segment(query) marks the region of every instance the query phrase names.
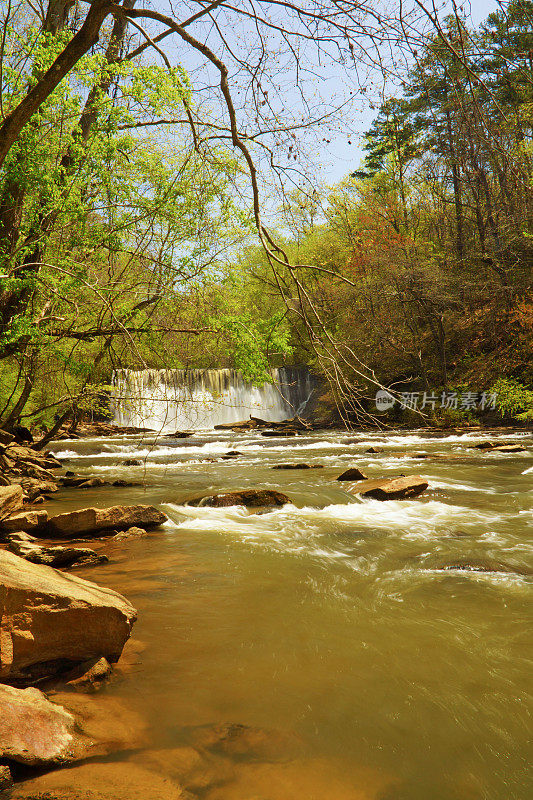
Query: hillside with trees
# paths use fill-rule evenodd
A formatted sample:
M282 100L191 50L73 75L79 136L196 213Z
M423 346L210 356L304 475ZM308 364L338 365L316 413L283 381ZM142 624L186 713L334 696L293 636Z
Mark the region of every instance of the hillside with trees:
M406 27L405 17L380 19L379 29L351 10L335 21L328 5L294 12L302 25L290 34L305 41L312 23L314 40L326 51L332 41L355 61L394 34L405 50L405 67L388 68L375 120L365 137L365 157L339 185L327 186L304 171L301 151L295 176L280 158L297 159L301 121L283 118L255 73L250 77L253 58L241 64L253 102L236 107L244 86L212 49L188 32L204 16L211 19L220 3L203 6L183 22L126 1L120 6L93 2L87 11L67 2L51 2L40 17L27 3L5 5L3 18L0 219L0 423L7 430L17 422L50 428L83 411L99 411L114 368L235 366L258 383L268 378L269 367L287 363L306 364L328 382L336 405L356 414L365 411L379 384L396 390L497 389L507 412L529 415L531 407L533 306L531 292L533 257L532 161L533 93L533 4L528 0L513 1L475 28L457 14L441 22L426 11L430 27ZM218 74L225 118L178 59L157 43L172 34L201 55ZM263 204L265 151L282 189ZM318 107L304 124L320 136L322 124ZM268 61L264 52L258 58L266 85ZM228 54L233 52L227 31L220 34ZM259 16L258 22L273 30L276 21ZM145 25L164 25L162 34L145 30ZM253 113L258 132L250 130Z

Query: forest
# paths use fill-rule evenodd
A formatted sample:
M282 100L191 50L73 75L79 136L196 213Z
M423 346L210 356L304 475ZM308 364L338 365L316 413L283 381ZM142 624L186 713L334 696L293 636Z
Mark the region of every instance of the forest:
M339 184L329 185L313 166L332 135L323 106L306 104L308 117L285 116L267 88L287 65L271 66L263 43L237 53L229 31L242 9L225 10L218 24L219 49L188 32L212 17L219 3L203 4L184 23L130 2L81 4L56 0L40 11L30 3L3 3L0 152L0 427L9 430L16 424L53 431L82 412L103 414L114 368L235 367L256 384L269 379L271 366L306 365L330 386L325 398L346 419L366 413L377 386L396 391L490 391L497 394L499 415L528 421L533 414L533 308L531 285L533 258L533 2L514 0L476 26L458 10L438 20L427 9L415 16L371 19L370 5L335 15L328 4L315 3L312 15L284 8L296 21L282 29L260 11L255 22L275 32L304 73L293 43L312 40L350 80L350 94L366 97L375 117L363 140L364 155ZM164 48L170 33L206 61L219 77L205 76L183 49ZM382 50L388 41L402 42L404 58L387 64ZM353 65L368 55L374 94ZM445 410L447 423L469 416L453 408ZM242 74L227 66L222 56L238 60ZM336 108L337 131L347 121Z

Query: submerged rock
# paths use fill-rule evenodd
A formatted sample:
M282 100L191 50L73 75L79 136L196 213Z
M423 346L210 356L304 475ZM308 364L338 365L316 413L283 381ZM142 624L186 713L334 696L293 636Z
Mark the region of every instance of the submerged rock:
M34 564L42 564L58 568L62 568L76 565L81 566L86 566L103 563L109 561L108 556L97 554L94 550L87 548L72 548L60 546L43 546L33 537L23 532L16 532L5 536L9 551Z
M64 680L68 688L78 691L96 691L110 676L112 670L111 666L105 657L92 659L79 665L64 676Z
M273 730L233 723L224 723L219 725L203 726L194 730L192 736L192 744L199 749L208 749L230 757L248 760L269 761L284 761L293 759L302 749L302 741L295 734L278 730Z
M104 656L112 663L118 659L136 618L136 611L127 600L118 593L72 575L67 575L50 567L33 564L10 552L0 551L0 681L19 686L27 686L53 677L72 668L78 663Z
M49 519L43 533L53 538L68 538L91 535L107 530L124 530L136 525L145 529L156 527L167 521L167 516L153 506L145 505L137 505L133 506L115 506L103 509L91 507L77 511L63 513Z
M290 463L286 464L281 464L273 466L272 469L281 470L286 470L309 469L314 469L323 468L324 465L320 464L296 463Z
M367 475L360 470L356 468L350 468L337 477L337 481L353 481L368 480Z
M139 459L131 458L132 459L126 459L121 463L125 466L142 466L143 462Z
M48 773L25 782L17 787L17 800L190 800L191 796L170 778L132 763L117 762L107 763L91 762Z
M189 505L197 506L220 507L227 507L239 505L249 507L260 507L281 506L291 502L290 498L286 495L280 492L273 490L243 490L208 496L189 501Z
M512 565L489 557L483 558L460 558L434 567L439 571L462 571L484 573L500 573L517 575L525 577L530 577L533 573L533 569L525 566Z
M403 476L391 479L385 478L373 480L367 480L357 483L353 490L355 493L378 500L390 500L409 499L418 496L428 488L428 480L420 476Z

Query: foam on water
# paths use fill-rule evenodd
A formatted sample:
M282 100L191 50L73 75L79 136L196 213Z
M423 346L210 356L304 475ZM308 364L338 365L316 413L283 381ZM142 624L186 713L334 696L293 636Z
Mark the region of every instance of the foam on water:
M320 508L306 507L300 508L289 504L265 514L257 514L240 506L217 508L182 506L168 504L164 509L177 528L217 531L246 536L270 536L286 538L304 533L318 532L326 526L340 526L362 531L401 531L407 536L425 536L435 531L437 527L457 523L464 527L481 523L488 524L499 520L497 515L436 501L388 501L367 500L345 504L333 504Z

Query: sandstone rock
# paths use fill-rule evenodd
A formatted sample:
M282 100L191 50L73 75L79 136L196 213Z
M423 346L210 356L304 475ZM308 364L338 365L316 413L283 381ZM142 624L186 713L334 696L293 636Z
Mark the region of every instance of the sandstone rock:
M350 468L337 477L338 481L353 481L368 480L367 476L360 470L356 468Z
M124 597L113 591L77 577L59 572L51 567L33 564L9 552L0 550L0 681L16 685L29 685L54 676L92 658L104 656L112 663L118 659L136 618L136 611Z
M110 483L99 477L95 477L84 480L80 485L79 483L79 488L89 488L98 487L108 485Z
M83 739L76 733L74 717L62 707L50 702L42 692L34 688L20 689L0 684L0 758L34 766L60 765L76 759L84 748Z
M107 530L124 530L136 525L145 529L159 526L167 520L167 516L154 507L146 505L137 505L133 506L115 506L103 509L91 507L77 511L63 513L49 519L45 531L47 536L65 538L91 535Z
M58 568L63 568L71 566L86 566L103 563L109 561L108 556L97 554L94 550L87 548L69 548L61 546L46 547L39 545L35 538L23 532L16 532L7 535L5 539L11 552L35 564L42 564Z
M496 446L492 448L491 452L521 452L526 450L525 446L518 444L508 444L506 445L502 445Z
M134 756L135 762L144 765L160 774L165 774L175 780L186 789L203 796L204 792L213 787L227 783L235 778L235 771L234 764L230 759L205 752L201 753L191 747L184 746L174 748L146 751Z
M0 759L32 766L53 767L96 756L103 756L118 750L132 749L144 743L144 723L137 715L112 698L98 699L94 696L82 696L75 694L56 694L53 702L36 688L20 689L5 685L0 686Z
M176 431L173 433L166 434L165 433L164 438L176 439L180 439L189 438L194 435L190 432Z
M0 444L5 445L9 444L14 441L15 437L13 434L6 431L2 429L0 429Z
M109 677L113 669L105 657L90 660L79 665L64 676L64 680L68 688L78 691L96 691Z
M54 480L42 480L42 478L35 478L24 476L20 480L16 480L22 485L24 491L28 498L29 502L33 503L44 494L45 496L58 491L58 487Z
M286 470L309 469L314 469L323 468L324 465L320 464L294 463L290 463L286 464L281 464L273 466L272 469L281 470Z
M378 500L388 500L409 499L417 496L428 488L428 481L424 478L420 476L404 476L391 479L385 478L373 480L367 480L357 483L353 490L355 493Z
M46 522L49 514L45 511L30 510L10 516L0 522L0 538L3 533L20 532L30 532L43 526Z
M22 462L32 464L46 470L59 468L62 466L61 462L49 453L41 453L29 447L17 444L10 444L5 449L5 455L16 462Z
M15 513L22 508L23 502L23 492L22 487L16 484L5 486L0 487L0 519L1 521Z
M93 762L56 771L35 778L18 785L15 800L190 800L190 796L170 779L132 763L115 762L109 763L97 763Z
M291 502L290 498L286 495L280 492L273 490L260 490L248 490L236 491L199 498L195 500L189 501L189 505L215 507L226 507L240 505L248 507L260 507L281 506Z
M365 452L368 454L377 454L381 452L380 450L373 447L369 447Z
M147 531L142 528L134 526L122 532L116 532L112 537L113 540L120 540L129 538L134 537L145 536Z

